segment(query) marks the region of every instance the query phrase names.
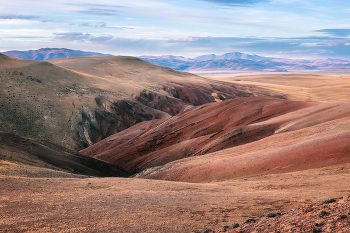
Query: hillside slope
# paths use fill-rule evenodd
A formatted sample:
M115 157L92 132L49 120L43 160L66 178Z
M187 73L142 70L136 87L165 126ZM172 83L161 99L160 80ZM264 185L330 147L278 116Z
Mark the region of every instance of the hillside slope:
M219 103L212 103L192 108L166 120L157 120L145 123L138 124L126 130L112 136L81 151L82 152L119 165L131 172L141 171L148 168L163 165L173 161L193 156L197 156L252 142L272 135L285 121L281 121L273 124L254 125L255 122L265 121L269 119L313 105L313 103L299 102L268 97L249 97L223 101Z
M253 128L274 126L273 131L270 136L257 141L218 151L200 156L182 159L165 165L149 169L136 176L138 177L178 181L193 182L207 182L232 179L236 178L263 175L273 173L290 172L347 163L350 163L350 145L348 142L350 138L350 102L319 104L305 108L261 122L248 125Z
M157 119L164 119L179 112L190 105L198 105L232 98L258 95L257 91L250 87L205 79L191 74L178 72L168 68L159 66L131 57L97 57L67 58L55 60L51 60L52 64L47 62L17 59L0 54L0 83L2 87L0 91L0 131L8 132L31 138L43 138L60 145L78 150L85 148L105 138L140 122Z
M54 170L62 171L70 173L92 176L107 177L115 176L122 177L128 177L130 174L120 167L116 165L102 161L84 154L73 151L44 140L36 140L24 138L17 135L1 132L0 133L0 160L19 164L28 165L38 168L48 168Z

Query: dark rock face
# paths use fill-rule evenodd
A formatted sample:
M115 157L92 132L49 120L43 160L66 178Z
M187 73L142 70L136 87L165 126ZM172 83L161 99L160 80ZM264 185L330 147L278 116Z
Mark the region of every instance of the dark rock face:
M325 204L329 204L337 201L334 199L327 199L329 200L325 200L324 203Z
M248 218L250 219L247 219L245 223L250 224L250 223L254 223L257 221L253 218Z
M271 212L266 215L266 216L270 218L273 218L277 216L277 213Z
M326 211L321 211L319 215L320 217L324 217L329 215L330 213Z
M135 97L135 99L144 105L154 109L162 111L171 115L175 115L179 113L180 111L184 106L184 102L183 102L175 96L172 98L168 96L159 94L154 92L143 90L140 94L140 95Z
M86 112L82 110L80 113L80 120L76 126L76 135L75 140L80 149L82 149L94 144L103 139L126 129L140 122L163 118L168 116L167 113L160 111L134 101L120 101L111 103L106 99L102 97L97 97L95 100L100 109L93 109Z

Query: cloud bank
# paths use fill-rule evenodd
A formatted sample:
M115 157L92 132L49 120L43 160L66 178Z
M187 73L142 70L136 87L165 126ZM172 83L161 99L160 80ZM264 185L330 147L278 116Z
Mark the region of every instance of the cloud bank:
M37 19L41 17L37 15L24 15L12 13L0 13L0 19L22 19L26 20Z
M316 32L320 32L330 35L334 36L347 37L350 35L350 29L322 29L320 30L315 30Z

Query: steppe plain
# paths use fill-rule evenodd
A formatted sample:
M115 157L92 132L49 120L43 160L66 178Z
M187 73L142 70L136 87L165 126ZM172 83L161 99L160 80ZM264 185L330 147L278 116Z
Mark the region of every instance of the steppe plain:
M350 112L350 76L343 75L271 74L216 78L203 78L191 74L178 72L131 58L108 58L60 59L47 63L1 57L1 78L11 89L2 89L2 106L9 108L14 101L19 117L24 106L32 103L31 119L39 118L33 132L18 127L15 120L2 113L2 130L21 135L12 140L7 140L9 136L2 136L0 146L0 232L201 232L207 228L215 229L238 222L242 224L249 218L255 218L264 214L309 206L316 202L350 195L350 146L349 142ZM61 146L82 150L77 156L69 148L60 154L63 162L89 154L105 161L115 163L122 173L129 172L134 176L127 178L85 175L80 169L54 166L41 156L48 146L57 153L62 152ZM25 102L17 95L26 89L37 93L26 95ZM28 162L21 156L24 152L32 159ZM116 109L122 109L124 115L118 115ZM117 126L118 130L111 130L111 125ZM28 82L25 87L21 78ZM60 146L51 146L52 141ZM41 110L42 102L46 108Z

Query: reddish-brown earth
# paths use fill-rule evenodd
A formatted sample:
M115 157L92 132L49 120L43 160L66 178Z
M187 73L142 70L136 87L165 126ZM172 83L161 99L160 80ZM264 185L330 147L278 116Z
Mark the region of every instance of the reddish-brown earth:
M231 225L227 225L220 229L216 230L206 229L204 233L217 233L221 232L234 233L259 232L276 232L276 228L278 232L323 232L332 233L330 232L346 233L350 232L350 197L342 197L340 198L333 198L314 204L287 211L275 212L270 212L257 218L251 218L246 220L246 222L239 224L235 223Z
M334 197L346 196L350 195L350 168L349 164L340 165L289 173L275 174L229 180L221 182L201 183L171 182L167 181L127 178L87 178L42 168L12 164L0 160L0 232L154 232L177 232L181 233L192 232L200 233L206 228L215 229L238 222L243 223L249 218L256 218L269 212L281 212L300 207L307 207L314 203Z
M141 171L147 168L163 165L173 161L192 156L197 156L248 143L270 136L285 122L283 120L279 122L271 124L263 124L257 125L253 123L267 120L314 104L266 97L249 97L230 100L194 107L177 115L164 120L157 120L136 125L123 132L112 136L82 151L82 152L119 165L131 172Z
M149 122L145 124L137 125L123 132L110 137L82 151L82 152L119 165L131 172L141 172L135 177L191 182L206 182L224 180L240 177L272 173L287 172L350 162L349 152L350 147L347 142L349 138L350 102L329 103L321 104L301 102L263 97L252 97L232 100L195 107L168 119Z
M204 182L217 181L249 176L273 173L288 172L345 163L350 162L350 146L348 142L350 138L350 102L342 103L320 104L296 111L261 122L250 124L249 127L260 127L275 126L270 136L257 141L207 154L197 157L188 158L170 163L143 171L138 177L179 181L194 182Z

